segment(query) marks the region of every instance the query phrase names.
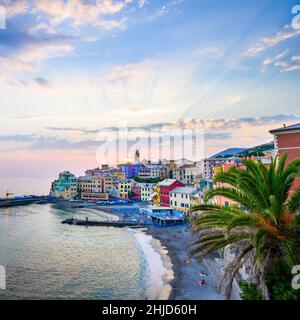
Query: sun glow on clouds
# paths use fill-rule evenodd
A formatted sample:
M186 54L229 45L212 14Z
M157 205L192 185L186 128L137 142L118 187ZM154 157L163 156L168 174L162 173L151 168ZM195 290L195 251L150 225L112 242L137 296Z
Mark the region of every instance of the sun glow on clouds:
M209 155L225 147L251 146L271 139L268 130L281 125L298 121L299 82L300 58L300 47L296 42L300 33L289 26L291 15L286 17L285 27L282 23L283 16L278 17L280 24L274 25L274 32L260 33L258 29L252 28L249 36L253 40L248 47L244 47L245 34L237 35L240 40L231 48L227 44L232 42L232 22L239 17L242 9L238 3L231 7L231 16L225 16L209 6L208 2L195 0L87 0L21 1L3 0L8 17L7 30L0 30L0 80L1 96L0 137L1 159L0 175L15 171L17 176L23 171L29 174L50 174L56 176L58 171L69 169L82 174L83 168L97 166L96 149L99 144L97 137L102 130L120 126L123 122L144 138L151 129L160 130L164 133L180 127L206 129L206 150ZM261 1L254 1L250 5L260 5Z

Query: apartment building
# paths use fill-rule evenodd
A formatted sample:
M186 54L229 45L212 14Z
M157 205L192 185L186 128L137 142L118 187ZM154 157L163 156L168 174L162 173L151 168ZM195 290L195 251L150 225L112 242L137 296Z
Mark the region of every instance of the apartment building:
M189 187L177 187L170 192L170 206L174 208L175 209L180 210L186 212L192 207L198 204L199 204L197 193L199 192L197 188Z

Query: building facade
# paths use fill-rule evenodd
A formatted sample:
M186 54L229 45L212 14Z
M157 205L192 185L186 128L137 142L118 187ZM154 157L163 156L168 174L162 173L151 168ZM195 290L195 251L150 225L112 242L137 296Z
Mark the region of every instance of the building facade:
M151 196L155 190L156 185L151 183L143 183L145 184L141 184L141 201L145 203L150 203Z
M287 161L290 162L296 159L300 159L300 123L288 126L284 126L280 128L269 131L274 137L274 142L275 152L280 158L284 153L288 153ZM300 179L298 178L294 184L294 188L300 187Z
M126 179L117 179L113 181L113 183L114 189L117 190L121 198L126 199L128 199L129 198L131 193L133 190L133 184L132 180Z
M232 165L236 164L239 160L240 159L235 157L231 157L229 158L213 158L205 159L201 160L200 164L201 170L200 168L201 172L202 178L207 179L212 179L213 177L213 168L216 167L220 167L227 164Z
M177 187L182 187L185 185L182 183L174 179L166 179L157 184L157 194L158 198L157 202L158 206L166 206L166 207L170 206L170 192Z
M192 207L199 204L198 197L197 195L199 191L197 188L189 187L177 187L170 192L170 206L176 209L181 211L186 212Z
M193 186L197 185L199 182L201 174L201 168L193 165L183 165L177 169L173 170L173 178L181 182L186 185Z
M63 171L65 172L60 173L58 179L53 182L52 183L51 189L50 191L50 195L58 198L67 199L65 200L73 199L77 194L77 180L76 176L68 171Z
M104 193L108 193L112 190L113 186L113 178L110 176L83 176L78 178L77 183L78 193L84 192L97 193L101 192Z

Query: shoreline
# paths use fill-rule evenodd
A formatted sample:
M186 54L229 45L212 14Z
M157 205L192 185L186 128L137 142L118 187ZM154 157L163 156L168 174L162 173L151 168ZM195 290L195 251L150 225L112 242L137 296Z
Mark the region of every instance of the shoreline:
M135 239L137 245L141 251L145 259L147 266L147 277L146 300L169 300L171 293L172 289L171 282L174 278L173 266L170 257L168 256L166 248L161 245L160 241L147 234L147 229L130 229L129 231Z
M153 264L152 259L143 248L136 234L140 233L150 237L148 240L148 250L152 250L159 255L165 271L165 275L161 273L162 286L164 292L163 297L157 296L156 300L225 300L224 295L219 292L219 289L213 276L209 271L204 263L199 261L194 257L189 258L187 254L191 251L190 245L197 240L197 236L193 235L186 225L179 225L175 226L164 227L152 226L147 226L147 228L139 229L135 234L133 230L130 231L135 237L140 246L143 251L149 265ZM123 207L123 210L117 210L121 207L114 208L102 207L90 205L83 208L73 208L76 209L90 209L107 213L118 217L122 217L133 207ZM201 279L204 279L207 284L203 287L198 284ZM203 271L208 275L203 278L198 274ZM71 209L70 206L63 205L62 207ZM208 258L212 263L216 263L213 260ZM146 239L139 239L143 242Z
M223 300L226 298L219 291L218 287L214 279L207 269L206 265L195 258L188 258L188 254L191 249L187 246L191 245L196 240L186 225L179 225L181 226L159 227L148 227L145 232L160 242L161 247L165 248L166 252L165 253L169 258L171 262L174 275L173 279L170 281L171 291L168 300ZM206 280L206 286L202 287L198 284L201 279ZM199 274L200 270L208 274L205 278L202 278Z

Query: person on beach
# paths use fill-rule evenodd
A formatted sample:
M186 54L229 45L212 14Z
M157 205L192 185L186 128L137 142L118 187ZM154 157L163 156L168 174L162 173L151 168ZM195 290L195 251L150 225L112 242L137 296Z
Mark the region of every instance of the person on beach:
M200 280L199 283L200 286L205 286L206 284L205 280Z

